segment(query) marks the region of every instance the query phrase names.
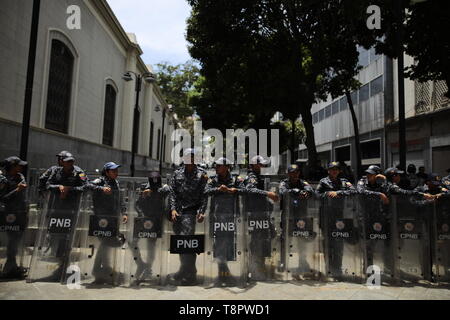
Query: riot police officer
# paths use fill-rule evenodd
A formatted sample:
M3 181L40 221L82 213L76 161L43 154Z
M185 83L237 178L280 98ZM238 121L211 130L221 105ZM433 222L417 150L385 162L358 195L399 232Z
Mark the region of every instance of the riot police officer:
M88 178L82 169L74 166L75 159L72 154L66 153L62 160L62 166L54 169L47 181L46 185L46 189L50 191L48 208L49 216L65 214L71 214L73 221L76 221L80 204L81 196L88 182ZM40 280L57 281L61 278L66 260L70 252L70 237L66 234L51 234L49 239L52 250L56 250L56 256L59 260L59 265L52 275L47 278Z
M247 176L244 181L244 185L246 190L246 198L244 207L244 211L248 214L248 220L255 219L257 220L262 219L270 222L268 229L260 230L253 230L250 236L250 257L249 261L250 273L255 280L264 280L268 277L265 272L265 258L271 256L271 243L272 239L275 235L275 228L269 216L273 210L273 205L266 199L268 198L274 201L279 201L279 197L274 191L265 191L265 184L264 180L261 176L261 168L269 165L269 161L265 159L262 156L258 155L252 158L250 162L250 167Z
M15 223L18 228L13 230L6 230L7 235L7 249L6 247L7 259L2 271L1 278L8 279L24 279L25 269L17 265L17 259L19 244L22 238L24 229L26 225L26 216L27 212L25 191L27 187L25 179L21 172L28 163L15 156L13 156L4 160L1 165L5 170L5 175L0 175L0 215L2 224Z
M441 182L442 184L445 188L450 190L450 168L448 170L447 168L447 173L449 173L449 175L445 176L447 177L442 178Z
M119 174L119 165L113 162L108 162L104 164L100 177L87 184L87 189L92 190L93 210L95 216L106 216L121 217L124 224L128 219L125 202L120 192L119 182L117 178ZM93 284L104 284L109 282L108 277L113 271L112 261L114 257L111 249L120 245L123 240L120 235L117 237L109 237L101 238L99 247L95 259L92 273L95 278ZM117 224L116 229L120 228Z
M317 188L316 191L326 204L321 206L321 227L325 227L322 223L326 219L332 221L343 217L344 208L343 197L354 195L358 192L351 183L344 178L339 178L340 170L339 164L336 162L331 162L328 166L328 176L321 179ZM329 267L332 273L339 277L342 273L341 266L342 266L343 252L344 245L343 241L332 241L329 234L328 236L329 242L329 250L328 255L329 263ZM327 234L330 232L326 230Z
M424 193L420 191L422 189L408 190L400 187L401 181L401 177L404 172L394 167L392 167L385 170L385 175L387 180L386 185L387 190L386 190L389 195L415 196L419 196L421 198L429 199L430 201L434 197L428 193Z
M162 229L162 219L166 209L165 202L166 197L169 193L170 189L168 185L162 185L162 179L160 173L156 171L150 173L147 183L143 184L140 189L141 191L137 200L136 199L135 207L139 218L147 218L151 219L152 226L152 230L155 230L157 234L161 235ZM155 258L155 254L157 238L153 237L153 238L140 239L135 237L131 246L131 247L136 248L135 259L137 265L136 274L136 281L138 282L151 276L152 274L152 266ZM138 244L139 241L146 241L146 262L142 257Z
M381 170L377 165L372 165L365 171L366 175L357 183L357 189L358 193L363 195L367 197L374 197L379 198L385 205L389 205L389 200L386 193L385 182L386 184L386 177L381 174Z
M315 194L314 190L309 183L301 178L302 170L297 164L292 164L288 166L287 171L288 178L280 181L279 192L281 198L282 210L281 227L286 228L286 218L293 221L306 215L307 207L306 201L314 196ZM285 248L287 239L283 236L288 234L283 232L281 242L281 260L284 266L286 263L286 255ZM299 252L300 266L302 266L302 270L309 270L310 268L304 256L303 252ZM293 277L300 280L302 276L294 272ZM288 208L292 215L287 218L286 214ZM287 193L290 195L288 203L286 197ZM288 206L292 206L289 209Z
M51 175L56 169L56 168L64 166L63 165L63 160L70 152L63 150L56 155L57 159L57 165L54 165L49 168L39 177L38 184L38 191L41 193L45 191L46 189L46 184L48 180L48 179ZM74 165L74 166L77 170L81 170L80 168Z
M383 233L385 236L382 241L382 247L378 246L378 238L374 239L368 237L364 238L367 261L366 268L373 265L374 252L377 248L382 250L381 256L383 260L384 269L383 274L392 274L393 270L392 261L390 234L391 218L388 205L389 203L387 182L385 176L381 174L381 170L377 165L372 165L365 171L366 175L358 183L357 190L360 195L359 202L360 211L364 222L367 236L377 232Z
M169 200L171 212L171 220L173 223L173 228L176 235L194 235L196 222L203 222L207 203L204 191L207 181L207 173L195 163L195 149L187 148L184 153L184 162L182 166L175 171L171 179ZM183 285L193 285L197 283L196 254L180 254L180 270L174 274L169 275L169 279L173 282Z
M211 176L208 180L205 190L205 194L211 197L211 208L209 213L211 222L213 239L214 243L213 247L214 255L218 263L218 275L217 284L234 285L233 276L230 271L227 262L236 260L236 232L220 232L220 230L213 230L217 223L232 223L235 225L235 219L240 215L237 194L245 193L243 186L244 178L230 173L231 161L223 157L215 161L215 165L216 175Z
M435 173L430 173L425 181L425 185L418 187L414 190L420 193L431 195L434 196L427 199L422 200L423 204L432 202L442 197L446 198L450 196L449 189L442 185L441 181L442 181L439 175Z
M357 192L353 185L345 178L339 178L340 170L339 164L336 162L331 162L328 166L328 176L321 179L317 188L316 191L322 198L326 197L333 198L337 198L343 196L347 196L356 194Z
M415 189L419 184L419 178L416 173L416 166L413 164L409 164L407 168L407 175L409 182L410 185L409 188L411 190Z
M279 188L279 194L282 196L287 193L292 193L297 194L302 199L307 199L314 194L314 190L308 182L300 178L301 174L301 168L296 164L291 164L287 169L288 174L288 178L281 181Z

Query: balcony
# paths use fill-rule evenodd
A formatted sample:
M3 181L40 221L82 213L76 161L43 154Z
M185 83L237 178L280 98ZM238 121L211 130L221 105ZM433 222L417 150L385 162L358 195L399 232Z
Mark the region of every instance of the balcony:
M450 107L450 99L444 96L445 92L448 90L445 81L434 81L422 82L415 81L415 111L417 115L426 113L433 112L446 108Z

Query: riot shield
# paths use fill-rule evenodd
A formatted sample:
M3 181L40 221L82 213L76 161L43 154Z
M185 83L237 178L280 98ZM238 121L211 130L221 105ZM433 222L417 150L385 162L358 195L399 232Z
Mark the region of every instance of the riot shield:
M360 195L357 198L358 207L358 211L361 216L362 220L363 241L364 267L366 277L370 277L374 273L380 274L382 282L393 282L395 273L394 258L394 249L392 239L393 232L392 229L392 218L389 206L384 204L379 197L375 197Z
M286 240L285 248L286 266L286 280L318 279L325 272L325 263L323 255L320 249L319 208L319 201L312 197L308 199L300 198L300 193L288 193L283 196L283 212L285 220L283 233Z
M26 276L26 272L29 266L31 255L31 251L27 250L25 243L27 237L28 213L28 200L27 198L28 190L24 190L22 196L17 196L3 202L0 201L0 279L6 280L9 279L22 279Z
M163 251L162 255L163 259L161 276L163 285L185 286L202 284L205 280L205 263L206 259L205 248L205 221L197 222L197 210L187 210L178 212L179 215L174 222L164 218L163 227Z
M130 231L128 239L128 248L125 255L126 281L127 285L132 286L146 285L147 286L156 286L161 284L161 272L163 257L163 239L163 223L167 213L166 204L166 198L164 194L153 192L145 196L141 191L136 191L132 198L136 200L130 203L129 225Z
M212 194L209 199L205 225L207 228L205 243L206 259L206 269L205 285L210 287L215 286L224 287L229 286L244 287L247 282L244 223L241 216L240 199L238 194L222 193Z
M246 194L242 196L243 208L243 216L245 223L247 239L246 248L248 256L248 277L249 281L266 281L283 280L285 275L281 267L282 263L281 258L281 212L279 202L273 202L264 195L254 194ZM277 184L270 184L266 178L266 189L276 192Z
M361 241L361 230L354 196L342 196L338 198L322 198L322 209L323 229L325 244L325 251L326 273L329 278L339 281L363 282L363 261Z
M77 235L73 238L72 245L72 249L69 260L69 267L66 274L66 279L70 279L73 271L78 271L80 274L80 283L84 285L119 285L125 282L125 275L123 271L124 255L125 248L124 247L127 230L126 225L122 223L122 213L117 210L112 212L106 211L101 208L102 202L95 202L96 194L89 192L85 192L82 201L80 216L77 227ZM111 201L116 201L120 197L127 197L123 190L113 190L111 197Z
M448 195L436 200L434 207L433 232L432 234L433 264L432 270L436 281L439 283L450 283L450 199Z
M395 223L395 239L394 248L396 248L396 279L408 282L415 282L423 280L429 280L431 277L431 259L429 238L430 240L429 230L430 226L429 222L433 215L433 204L426 202L414 201L414 198L402 196L392 196L391 206Z
M36 236L31 264L27 282L42 281L63 282L73 239L78 219L82 193L76 192L69 193L67 197L61 197L60 193L48 191L46 195L43 206L43 211L41 215L39 225Z

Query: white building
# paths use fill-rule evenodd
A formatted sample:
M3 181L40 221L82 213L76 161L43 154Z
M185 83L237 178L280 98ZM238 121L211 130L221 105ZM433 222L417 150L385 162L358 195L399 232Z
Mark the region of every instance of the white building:
M398 152L398 100L397 77L397 61L381 55L376 55L374 49L368 50L360 48L359 63L362 67L356 78L363 84L359 89L351 94L359 127L363 168L373 164L379 165L384 168L397 165L399 161ZM405 99L407 154L407 164L412 163L417 166L425 166L427 172L436 172L443 175L450 166L450 101L443 96L447 88L445 82L441 81L423 84L416 81L405 79ZM323 166L330 161L344 161L356 171L356 156L353 124L346 98L343 96L336 99L328 97L327 101L314 104L311 110L312 114L317 150ZM307 158L306 145L299 145L299 156L302 160ZM405 55L405 65L413 63L413 59Z
M129 173L131 156L133 118L135 101L135 81L125 82L122 77L126 70L141 74L152 71L141 59L142 51L134 35L126 33L105 0L41 0L31 114L28 160L31 168L44 168L56 163L55 154L62 150L68 150L75 155L78 165L90 172L97 168L101 168L106 161L114 161L123 165L122 174ZM2 74L0 82L0 158L19 154L25 87L33 1L25 0L3 0L0 9L0 59ZM159 147L163 148L164 167L170 167L171 133L178 124L173 115L167 112L164 133L162 133L162 110L168 107L158 87L143 81L139 104L140 109L138 143L136 159L136 175L143 175L149 170L157 169L159 164ZM80 7L81 29L68 29L67 24L67 9L71 4ZM160 111L155 111L155 106L160 106ZM159 145L162 138L163 146Z

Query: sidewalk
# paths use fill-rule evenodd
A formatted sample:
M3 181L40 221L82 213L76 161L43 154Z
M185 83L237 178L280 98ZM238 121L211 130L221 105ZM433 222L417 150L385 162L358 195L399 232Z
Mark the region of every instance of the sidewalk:
M432 285L418 284L406 287L393 287L383 286L379 289L369 289L365 285L348 283L327 283L312 281L304 281L296 284L290 283L258 283L245 289L233 288L216 288L206 289L202 287L172 287L152 288L146 287L134 288L112 287L103 287L87 288L83 286L79 289L70 290L66 286L55 283L28 283L24 281L0 282L0 300L11 299L26 300L30 299L47 300L75 300L79 299L96 300L108 299L133 300L141 299L146 300L256 300L266 300L270 299L277 300L334 300L338 299L347 300L439 300L450 300L450 287L439 287Z

